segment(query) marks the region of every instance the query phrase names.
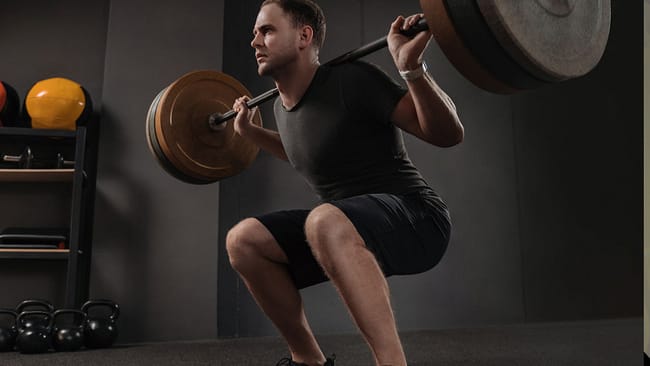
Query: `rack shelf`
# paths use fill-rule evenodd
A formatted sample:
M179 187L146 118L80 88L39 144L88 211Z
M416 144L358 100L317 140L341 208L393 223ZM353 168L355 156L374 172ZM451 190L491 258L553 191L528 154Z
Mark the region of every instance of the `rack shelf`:
M0 259L45 259L66 260L69 258L70 250L68 249L0 249Z
M32 139L44 138L53 139L75 139L77 135L76 131L57 130L49 129L36 129L20 127L2 127L0 130L0 136L8 136L13 138L17 138L24 137Z
M73 182L74 169L0 169L0 182Z

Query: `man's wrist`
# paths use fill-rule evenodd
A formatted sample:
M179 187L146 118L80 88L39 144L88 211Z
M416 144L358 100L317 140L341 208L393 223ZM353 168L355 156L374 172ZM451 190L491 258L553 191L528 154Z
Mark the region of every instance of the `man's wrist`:
M399 71L400 76L406 81L411 81L416 80L420 78L425 74L426 70L426 65L424 62L421 64L416 68L411 70Z

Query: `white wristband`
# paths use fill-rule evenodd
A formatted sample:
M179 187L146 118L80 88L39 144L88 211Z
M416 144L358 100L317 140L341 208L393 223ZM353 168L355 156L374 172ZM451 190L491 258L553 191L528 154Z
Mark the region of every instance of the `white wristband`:
M413 70L401 71L399 71L400 76L406 81L412 81L417 79L423 76L426 71L426 64L423 62L419 67Z

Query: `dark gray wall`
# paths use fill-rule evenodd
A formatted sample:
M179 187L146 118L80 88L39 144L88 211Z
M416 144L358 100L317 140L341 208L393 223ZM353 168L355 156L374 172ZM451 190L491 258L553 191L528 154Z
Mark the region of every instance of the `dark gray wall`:
M643 56L641 47L643 31L642 2L613 1L610 41L600 65L587 76L556 88L538 90L514 98L512 111L515 134L520 220L526 311L528 320L577 319L642 315L643 257L643 125L642 121L643 105Z
M640 52L629 46L640 35L640 6L620 1L613 5L613 37L601 65L588 77L513 96L491 95L470 84L451 66L434 42L425 56L434 77L455 101L466 129L466 138L462 145L449 149L438 149L407 135L406 140L412 159L430 183L448 201L454 221L451 246L440 265L426 274L389 279L400 329L438 328L532 321L640 316L641 312L641 162L641 127ZM221 246L227 229L244 217L281 208L310 207L316 200L299 176L285 164L263 154L246 173L221 184ZM326 44L321 56L322 62L385 35L395 15L418 12L417 3L357 1L320 1L329 20ZM220 335L262 335L276 333L226 264L220 267L220 294L227 293L227 299L219 298ZM303 291L306 309L316 332L345 332L355 330L331 285L323 284ZM245 1L225 10L238 20L226 26L224 44L248 44L257 1ZM225 54L223 70L247 81L246 85L260 93L270 87L267 80L256 78L252 51L248 54ZM386 49L366 57L396 77L396 73ZM273 126L271 110L263 110L266 124Z
M151 155L146 144L144 121L149 105L156 94L186 72L201 69L221 69L221 53L223 2L210 0L177 1L173 0L140 2L136 7L132 1L112 0L107 34L103 120L98 177L96 235L91 290L91 294L109 296L121 302L125 310L123 320L127 340L163 340L208 338L216 336L216 250L218 210L218 185L198 186L184 184L165 173Z

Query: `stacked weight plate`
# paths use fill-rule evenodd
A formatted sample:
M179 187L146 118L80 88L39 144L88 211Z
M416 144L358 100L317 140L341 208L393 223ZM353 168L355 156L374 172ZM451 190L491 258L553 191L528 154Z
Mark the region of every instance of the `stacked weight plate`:
M214 113L223 113L230 110L236 98L246 95L250 96L249 91L235 79L225 74L214 71L197 71L186 74L161 91L155 98L148 111L146 132L149 148L164 169L173 176L185 182L196 184L207 184L238 173L249 165L255 158L259 150L257 146L237 134L234 129L232 120L222 125L221 129L216 131L209 128L208 119ZM254 123L260 127L262 123L259 113L255 113Z
M421 0L420 3L430 24L433 34L444 53L462 75L480 88L497 93L512 93L582 76L595 68L604 53L609 35L611 19L611 0Z

